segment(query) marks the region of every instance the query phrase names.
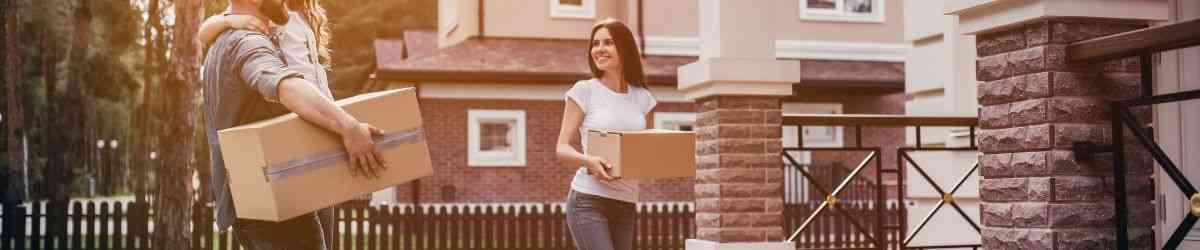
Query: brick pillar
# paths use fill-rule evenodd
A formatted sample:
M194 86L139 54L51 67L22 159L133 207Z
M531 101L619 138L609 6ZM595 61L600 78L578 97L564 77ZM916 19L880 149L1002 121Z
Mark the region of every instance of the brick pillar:
M773 30L761 28L771 26L774 1L716 0L698 0L700 51L699 61L679 67L679 87L688 97L702 106L698 118L696 201L697 239L689 239L686 244L687 250L711 250L740 249L773 250L796 249L792 242L783 242L783 186L781 152L781 131L782 115L780 98L792 94L792 84L800 81L800 64L795 61L776 60L774 47L775 39Z
M1141 93L1137 58L1079 65L1067 63L1065 46L1073 42L1146 27L1141 22L1088 18L1042 18L1035 20L977 33L977 72L981 127L979 142L982 179L980 185L983 247L987 249L1110 249L1115 247L1113 191L1111 157L1088 161L1076 161L1071 150L1076 142L1111 143L1108 101L1136 97ZM1152 248L1154 244L1153 229L1154 221L1152 165L1143 154L1127 154L1129 211L1131 248ZM1131 137L1127 137L1127 148L1136 148ZM1149 108L1138 111L1148 117Z
M696 218L698 239L716 242L755 242L780 241L784 239L782 209L783 174L780 161L781 147L781 127L782 113L779 99L770 97L717 96L698 100L701 107L697 120L698 134L698 158L697 183L695 188L697 205Z

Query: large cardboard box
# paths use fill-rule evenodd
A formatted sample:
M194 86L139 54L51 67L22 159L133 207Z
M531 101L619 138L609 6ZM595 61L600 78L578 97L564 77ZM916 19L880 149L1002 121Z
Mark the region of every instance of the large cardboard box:
M389 167L378 178L352 177L341 136L301 119L295 113L219 131L219 138L226 167L228 171L233 201L239 218L272 221L282 221L405 182L432 175L433 171L428 148L422 128L422 123L415 90L409 88L364 94L337 101L337 105L362 122L366 122L384 130L385 136L374 138Z
M605 158L612 166L611 175L615 177L694 177L696 172L695 161L695 132L653 129L638 131L607 131L589 130L588 137L588 154Z

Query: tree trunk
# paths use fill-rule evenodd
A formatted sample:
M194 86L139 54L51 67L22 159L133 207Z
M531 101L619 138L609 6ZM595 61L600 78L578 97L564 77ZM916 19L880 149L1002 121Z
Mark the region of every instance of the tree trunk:
M195 149L194 137L196 126L195 119L198 108L198 66L199 50L195 38L201 18L202 7L200 0L176 0L175 5L176 22L174 27L170 61L168 73L163 82L166 106L163 113L158 115L166 118L165 124L164 138L171 138L172 142L163 146L163 164L157 174L158 190L156 196L154 220L154 248L159 249L188 249L191 244L189 223L192 217L192 210L194 191L191 184L194 169Z
M92 14L90 5L93 1L80 1L75 10L75 22L70 59L70 81L66 82L64 90L66 94L60 104L59 111L63 114L65 125L60 127L67 139L56 142L66 149L66 153L61 154L62 163L67 176L63 181L68 182L74 179L74 171L70 171L86 159L91 159L90 150L94 150L86 137L86 130L91 129L87 124L84 102L83 86L89 82L84 76L87 66L86 61L93 33L91 28ZM69 189L65 190L69 193Z
M7 126L8 179L9 186L4 188L9 191L6 202L19 203L24 200L23 185L21 168L24 164L24 149L21 142L24 133L23 129L24 125L22 92L21 88L20 69L21 62L20 57L20 52L17 45L20 32L15 0L7 0L5 4L4 16L5 42L5 80L7 88L7 110L3 122Z
M45 86L46 112L38 112L38 122L46 128L61 128L63 123L60 119L56 119L59 115L60 100L57 89L57 66L59 49L53 42L53 34L48 26L44 26L41 35L41 59L42 63L41 72ZM66 180L65 168L62 160L63 147L53 142L63 142L65 133L45 133L40 144L47 160L46 165L46 181L42 182L50 199L56 202L66 202L68 181L52 181L55 180Z
M144 50L144 63L143 80L141 101L133 117L133 156L130 163L133 169L131 178L137 202L145 202L145 186L147 178L146 171L147 164L152 164L153 160L149 159L152 137L156 135L150 128L148 121L150 114L150 109L154 92L156 68L158 57L154 32L162 33L160 22L161 17L158 11L160 0L150 0L148 10L148 24L144 28L144 39L146 39Z

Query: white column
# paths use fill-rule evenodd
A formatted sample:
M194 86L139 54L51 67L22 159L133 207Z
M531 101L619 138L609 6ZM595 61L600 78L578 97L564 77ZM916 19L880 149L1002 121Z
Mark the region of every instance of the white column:
M679 82L678 88L685 91L687 98L694 100L710 96L725 95L788 96L792 94L792 85L800 81L800 65L798 61L776 60L775 55L775 35L771 25L771 12L775 1L715 0L698 0L699 20L700 55L698 61L681 67L678 70Z
M755 114L779 117L779 97L792 95L792 85L800 81L800 65L798 61L776 60L775 55L775 36L771 27L771 13L776 1L742 0L698 0L699 20L700 55L698 61L678 68L679 87L687 98L702 104L701 112L714 116L722 116L715 110L738 106L729 103L744 103L745 108L730 108L731 113ZM713 160L722 157L721 153L702 154L701 161L713 161L712 165L698 171L698 176L717 175L750 169L765 174L767 180L754 182L727 180L702 176L697 182L697 201L698 239L687 239L686 250L788 250L795 249L794 242L780 242L788 232L755 218L782 218L782 194L777 198L771 195L753 195L698 191L702 190L782 185L782 181L772 181L774 175L782 176L781 168L761 166L746 168ZM781 143L775 138L731 137L727 138L703 139L697 143L715 144L717 148L736 147L735 141L761 141L765 143ZM743 200L752 203L767 204L764 209L757 211L735 211L721 208L720 203ZM711 117L697 122L701 129L719 129L720 117ZM779 127L776 119L764 118L764 122L728 125L754 127ZM767 160L779 152L765 151L755 154Z

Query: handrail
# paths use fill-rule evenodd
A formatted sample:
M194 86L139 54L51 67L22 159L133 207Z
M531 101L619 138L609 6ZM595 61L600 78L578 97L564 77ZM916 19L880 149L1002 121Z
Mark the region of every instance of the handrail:
M936 127L940 126L953 127L973 127L978 126L979 121L979 117L963 116L924 116L902 115L880 115L846 114L829 115L823 114L783 114L783 125L826 126L875 126L894 127L917 126Z
M1067 58L1072 62L1079 62L1102 61L1176 49L1186 47L1200 45L1200 22L1200 18L1146 28L1077 42L1070 44L1066 47Z
M1156 95L1152 92L1154 84L1153 54L1188 47L1200 46L1200 18L1198 18L1077 42L1067 45L1066 52L1067 59L1073 63L1090 63L1137 56L1140 64L1141 97L1110 102L1110 111L1112 138L1124 138L1123 131L1131 131L1141 146L1151 152L1154 160L1184 194L1186 200L1183 203L1200 204L1200 194L1190 182L1143 129L1144 124L1134 120L1130 107L1181 101L1200 98L1200 91L1186 91L1160 95ZM1109 146L1098 146L1086 143L1079 143L1074 146L1078 159L1090 159L1090 155L1098 153L1115 153L1112 158L1114 210L1115 249L1129 249L1129 214L1127 206L1126 185L1127 172L1124 154L1127 140L1113 140ZM1175 249L1183 239L1200 218L1200 206L1194 206L1164 244L1163 249Z

